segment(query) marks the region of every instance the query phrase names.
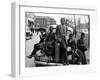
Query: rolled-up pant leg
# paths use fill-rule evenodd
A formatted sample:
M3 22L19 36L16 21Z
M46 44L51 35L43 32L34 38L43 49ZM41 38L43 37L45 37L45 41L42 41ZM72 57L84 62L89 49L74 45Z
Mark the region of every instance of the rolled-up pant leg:
M41 46L42 48L44 44L42 43L38 43L40 44L35 44L34 46L34 50L32 51L31 56L36 54L37 51L41 49Z

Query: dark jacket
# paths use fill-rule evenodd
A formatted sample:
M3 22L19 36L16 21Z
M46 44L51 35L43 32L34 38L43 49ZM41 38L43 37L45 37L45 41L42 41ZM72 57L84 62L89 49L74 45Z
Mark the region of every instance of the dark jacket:
M79 49L84 53L87 49L85 45L85 41L84 40L80 38L77 42L77 45L78 49Z

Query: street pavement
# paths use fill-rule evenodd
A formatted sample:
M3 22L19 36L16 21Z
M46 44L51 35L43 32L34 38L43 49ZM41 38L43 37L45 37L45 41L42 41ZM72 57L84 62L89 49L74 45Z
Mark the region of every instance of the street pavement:
M34 61L34 57L30 58L27 58L27 56L29 56L32 52L34 49L34 44L36 44L40 41L39 34L37 36L37 33L34 33L32 37L32 39L28 40L26 40L26 44L25 49L26 47L25 51L26 49L25 53L26 57L25 58L26 62L25 60L25 66L28 67L34 67L35 65Z

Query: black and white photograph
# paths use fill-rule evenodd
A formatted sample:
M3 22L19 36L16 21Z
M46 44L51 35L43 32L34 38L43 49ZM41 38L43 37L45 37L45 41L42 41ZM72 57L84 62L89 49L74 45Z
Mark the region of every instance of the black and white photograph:
M85 79L83 78L89 79L84 76L85 75L92 79L93 73L97 73L99 66L98 68L99 60L99 46L98 42L100 42L98 38L99 33L97 33L97 29L100 32L97 28L97 10L96 8L87 6L82 6L76 5L78 6L62 4L63 5L55 5L56 1L53 6L52 4L46 5L47 4L39 5L37 2L36 6L34 3L12 3L11 24L12 37L11 44L12 42L11 63L11 73L13 77L33 77L33 79L35 79L34 77L40 77L41 80L43 76L45 79L49 79L49 75L50 77L52 76L59 79L63 79L63 76L65 76L65 79L72 79L70 78L77 79ZM61 76L61 78L58 77Z
M25 67L37 67L54 66L62 66L79 65L89 65L90 63L90 26L90 16L85 14L80 14L56 13L37 12L25 12Z

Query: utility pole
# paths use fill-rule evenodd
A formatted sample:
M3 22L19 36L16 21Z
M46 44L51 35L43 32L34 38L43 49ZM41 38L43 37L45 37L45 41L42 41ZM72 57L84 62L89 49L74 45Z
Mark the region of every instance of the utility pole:
M74 19L75 31L75 39L76 37L76 18L74 13Z
M90 47L90 16L88 14L88 47Z

